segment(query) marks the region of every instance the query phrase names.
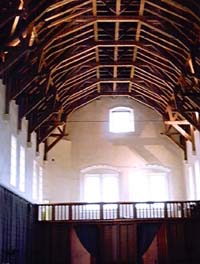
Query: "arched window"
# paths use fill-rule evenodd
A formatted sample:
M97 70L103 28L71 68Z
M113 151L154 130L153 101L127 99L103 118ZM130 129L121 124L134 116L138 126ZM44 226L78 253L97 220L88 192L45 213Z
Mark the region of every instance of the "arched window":
M83 175L83 198L85 202L114 202L119 201L119 174L118 172L114 170L106 169L104 167L100 168L99 167L96 169L92 169L84 172Z
M154 201L165 201L169 200L168 181L168 170L161 169L157 168L159 169L137 169L134 173L133 175L130 175L129 180L129 194L130 200L139 202Z
M124 107L120 106L121 107L117 107L110 109L109 118L109 131L113 133L119 133L134 132L135 129L134 124L134 114L133 109L132 109L128 107Z

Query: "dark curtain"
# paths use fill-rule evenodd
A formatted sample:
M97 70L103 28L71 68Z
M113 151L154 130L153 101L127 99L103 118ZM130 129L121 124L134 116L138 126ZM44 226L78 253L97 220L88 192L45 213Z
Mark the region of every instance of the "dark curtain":
M0 263L25 264L30 263L31 256L32 236L33 218L33 214L34 210L33 205L16 195L4 188L5 187L0 186Z
M85 248L91 255L97 259L98 259L99 251L99 230L97 226L95 225L84 224L80 224L80 225L75 226L75 230L78 237L80 241Z
M143 262L142 257L147 250L151 244L153 240L161 226L161 224L157 223L146 223L142 224L138 224L137 231L137 241L138 245L137 256L137 264L143 264Z

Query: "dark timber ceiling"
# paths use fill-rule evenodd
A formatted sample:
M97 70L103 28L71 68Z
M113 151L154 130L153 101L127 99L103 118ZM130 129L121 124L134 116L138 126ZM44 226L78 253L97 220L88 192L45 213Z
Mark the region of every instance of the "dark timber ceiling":
M26 117L29 121L28 133L30 141L30 133L36 130L38 146L42 141L46 143L46 153L65 135L65 122L69 113L91 101L102 96L128 96L154 109L163 116L165 127L165 134L181 147L185 149L185 140L190 140L193 144L193 135L194 129L200 130L199 116L200 108L200 89L199 85L200 75L200 0L194 0L78 0L1 0L0 7L0 74L6 87L6 102L5 113L9 113L9 102L14 99L19 106L19 129L22 117ZM55 139L50 143L46 142L49 137Z

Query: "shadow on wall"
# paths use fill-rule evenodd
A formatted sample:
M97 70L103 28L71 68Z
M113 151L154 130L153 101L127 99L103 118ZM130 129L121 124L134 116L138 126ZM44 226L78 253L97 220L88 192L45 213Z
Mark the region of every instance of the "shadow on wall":
M173 145L172 144L167 138L147 138L131 137L131 140L128 136L126 137L120 138L114 137L116 138L111 139L111 141L114 145L123 146L127 147L133 153L135 153L143 159L148 164L156 164L162 166L168 166L169 164L164 163L163 160L166 156L168 160L171 157L173 157L173 162L178 158L180 161L182 157L181 153L177 147ZM179 154L179 155L174 154L176 153Z

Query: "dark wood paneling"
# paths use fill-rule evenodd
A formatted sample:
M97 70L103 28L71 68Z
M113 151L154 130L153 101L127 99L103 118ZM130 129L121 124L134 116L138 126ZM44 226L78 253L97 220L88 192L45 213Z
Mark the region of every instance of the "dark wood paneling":
M70 263L70 240L69 225L64 223L56 223L52 224L48 223L38 223L36 227L35 241L34 254L34 263L41 264L63 264Z
M158 263L163 264L167 264L168 262L168 248L166 227L166 223L163 223L161 226L161 227L157 235L157 239L158 255Z
M102 263L109 263L109 264L113 263L119 264L132 263L132 264L136 263L136 224L132 223L133 224L122 224L106 225L102 225L101 228L101 246L102 244L101 259Z
M156 261L157 264L195 264L200 263L200 253L199 249L200 243L200 224L197 220L185 221L178 220L174 221L163 222L157 234L148 250L146 252L144 259L145 263L149 264L152 259ZM93 264L136 264L137 254L137 227L141 222L124 223L116 222L118 223L103 224L97 223L100 236L100 240L98 243L100 247L98 259L93 259ZM37 224L35 240L36 244L33 252L34 258L34 263L41 264L68 264L72 263L70 253L73 248L73 243L70 243L70 228L72 228L72 224L47 222ZM78 262L78 258L76 255L76 259Z
M169 259L169 263L172 264L178 263L185 264L187 263L194 264L200 263L200 253L199 249L200 245L200 224L199 222L194 220L194 221L181 222L169 223L167 225L167 235Z
M34 206L27 201L23 199L1 186L0 187L0 263L25 264L32 264L32 246L33 241L32 236L34 228Z

